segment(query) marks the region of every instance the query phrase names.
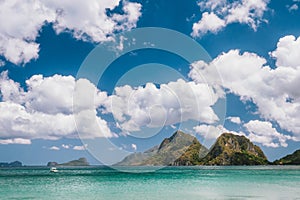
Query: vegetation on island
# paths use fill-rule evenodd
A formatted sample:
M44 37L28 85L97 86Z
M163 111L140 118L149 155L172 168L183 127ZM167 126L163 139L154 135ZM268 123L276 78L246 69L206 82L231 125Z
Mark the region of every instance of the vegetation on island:
M201 160L200 164L203 165L264 165L268 164L268 161L262 150L257 146L252 143L249 139L244 136L235 135L230 133L224 133L220 136L219 136L215 143L212 147L207 155Z
M261 149L244 136L235 135L230 133L223 133L209 150L198 141L197 138L189 134L186 134L180 131L176 131L170 138L165 138L161 144L143 153L135 153L128 156L115 165L131 166L144 165L167 166L168 165L175 166L202 165L265 165L269 163L266 157Z
M297 150L293 153L286 156L280 159L273 162L273 164L280 165L299 165L300 163L300 149L298 150Z

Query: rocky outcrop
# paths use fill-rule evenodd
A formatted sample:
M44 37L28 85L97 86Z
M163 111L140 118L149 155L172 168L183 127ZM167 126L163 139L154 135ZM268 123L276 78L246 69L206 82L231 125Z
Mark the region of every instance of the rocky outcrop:
M175 165L195 165L199 163L201 157L207 154L207 148L200 144L198 140L194 136L184 133L180 131L177 131L169 138L164 139L160 145L142 153L135 153L130 155L126 157L120 162L115 165L133 166L142 165L160 166Z
M262 150L258 146L254 145L251 141L244 136L235 135L230 133L223 133L217 140L210 150L208 154L201 160L200 164L205 165L263 165L268 164L268 161Z

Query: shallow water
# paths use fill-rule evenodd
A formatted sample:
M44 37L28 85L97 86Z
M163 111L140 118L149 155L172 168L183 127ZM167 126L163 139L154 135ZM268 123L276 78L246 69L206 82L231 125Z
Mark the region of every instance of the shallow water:
M145 200L150 199L240 199L300 199L300 166L265 166L251 167L247 166L235 167L232 166L228 167L169 167L151 172L145 172L154 169L150 167L142 168L123 168L123 170L128 170L136 173L127 173L105 167L71 168L59 168L59 173L50 173L48 168L29 167L16 169L0 169L0 199L120 199L124 200L141 199Z

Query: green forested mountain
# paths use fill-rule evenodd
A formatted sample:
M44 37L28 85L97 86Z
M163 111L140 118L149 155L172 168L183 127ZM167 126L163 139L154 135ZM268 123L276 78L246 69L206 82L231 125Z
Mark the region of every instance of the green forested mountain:
M273 164L288 165L299 165L300 163L300 149L298 150L297 150L293 153L282 158L273 162Z
M172 165L180 166L189 165L263 165L268 164L267 158L259 147L253 144L250 140L243 136L240 136L229 133L225 133L220 136L210 150L203 146L194 136L177 131L169 138L164 139L160 145L142 153L135 153L128 156L116 165L134 166L145 165L165 166Z

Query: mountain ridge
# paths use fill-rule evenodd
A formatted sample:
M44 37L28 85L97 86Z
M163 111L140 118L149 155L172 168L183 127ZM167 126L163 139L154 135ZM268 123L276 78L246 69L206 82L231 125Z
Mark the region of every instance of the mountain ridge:
M230 133L222 133L217 139L214 145L210 149L209 153L203 158L200 164L205 165L264 165L268 164L268 161L262 150L257 146L252 143L249 139L244 136L237 135Z
M200 165L265 165L270 163L261 149L244 136L235 135L231 133L224 133L219 136L213 146L209 150L199 142L197 138L189 134L187 134L181 131L177 131L170 137L165 139L158 145L144 152L134 153L126 157L115 165L124 166L140 166L144 165L149 166L153 165L155 166L159 165L164 166L177 166Z
M299 165L300 163L300 149L295 151L291 154L289 154L279 159L274 161L272 164L279 165Z
M122 166L124 165L135 166L152 165L156 166L161 165L165 166L170 165L194 165L198 162L197 158L195 161L195 153L199 157L203 157L207 152L207 148L202 145L195 137L189 134L186 134L181 131L176 131L172 136L163 140L160 144L142 153L134 153L126 157L116 165Z

